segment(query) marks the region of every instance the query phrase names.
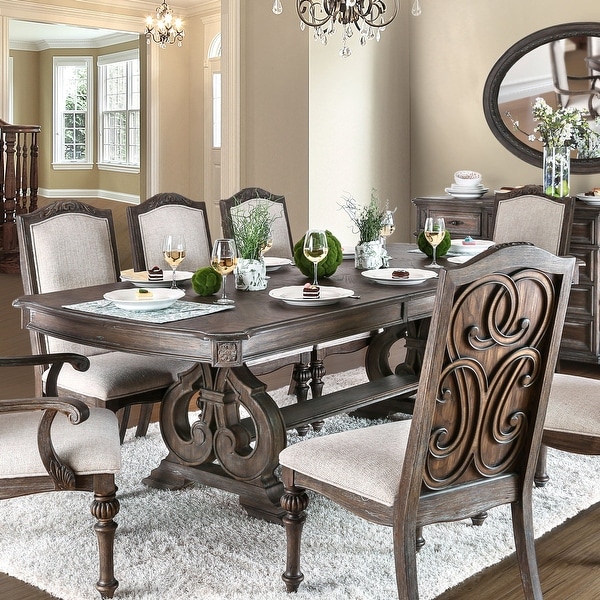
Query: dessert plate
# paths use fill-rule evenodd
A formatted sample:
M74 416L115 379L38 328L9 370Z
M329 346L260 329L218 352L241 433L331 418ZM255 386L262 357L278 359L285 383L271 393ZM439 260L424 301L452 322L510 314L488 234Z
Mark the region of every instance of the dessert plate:
M138 289L129 289L115 290L104 294L104 298L110 301L116 306L124 310L135 311L151 311L160 310L169 307L177 300L185 295L185 290L177 290L157 288L152 291L153 298L146 300L137 298Z
M292 260L285 258L274 257L268 256L263 257L267 271L272 272L270 271L275 271L284 266L292 264Z
M303 286L287 286L280 288L274 289L269 292L270 296L291 305L298 306L318 306L335 304L342 299L352 296L354 292L348 289L335 287L320 287L320 298L303 298Z
M361 275L380 284L387 285L416 285L424 282L429 279L437 277L437 273L430 270L407 268L387 268L361 271ZM409 273L409 277L401 279L392 277L392 273L398 270L404 270Z
M129 282L139 287L146 288L153 288L170 287L172 280L172 271L168 270L163 271L163 280L159 281L150 281L147 279L148 275L147 271L135 272L132 269L121 271L121 280ZM176 271L176 275L175 278L176 282L183 282L191 280L194 273L186 271Z
M494 242L490 240L473 240L473 243L467 244L463 244L463 239L451 240L451 245L448 252L451 254L466 255L475 255L482 252L494 244Z

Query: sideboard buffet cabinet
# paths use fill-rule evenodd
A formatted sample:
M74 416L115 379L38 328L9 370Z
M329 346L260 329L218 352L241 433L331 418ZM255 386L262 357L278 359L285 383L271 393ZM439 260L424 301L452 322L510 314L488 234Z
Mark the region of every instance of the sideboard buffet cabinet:
M579 271L579 281L572 289L561 343L560 358L571 361L600 364L600 208L589 206L580 200L576 200L573 224L571 234L569 253L584 262ZM412 200L417 209L416 224L416 232L422 231L427 217L443 217L453 239L458 239L468 236L478 239L492 239L494 196L487 196L474 200L458 200L445 195L434 197L420 197Z

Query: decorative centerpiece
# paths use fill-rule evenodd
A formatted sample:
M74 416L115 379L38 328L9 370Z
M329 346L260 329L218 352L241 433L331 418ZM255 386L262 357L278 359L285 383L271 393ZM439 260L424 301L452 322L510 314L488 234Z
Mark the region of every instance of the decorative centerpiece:
M259 202L244 211L244 204L239 204L240 208L231 222L233 236L237 246L239 257L235 272L235 281L236 289L245 290L261 290L267 287L266 269L263 254L271 237L271 228L276 217L270 212L268 204Z
M384 259L383 245L381 236L382 224L386 211L380 208L377 193L374 188L371 193L371 197L368 205L361 207L351 195L343 197L344 202L341 206L349 216L353 223L353 231L359 235L359 241L355 248L355 267L359 269L377 269L382 266Z
M598 135L590 127L590 119L588 111L571 107L554 109L542 98L538 97L535 101L532 110L533 119L536 124L532 134L528 134L521 129L518 121L513 120L510 113L506 113L514 128L527 136L530 142L540 141L543 145L543 162L542 167L543 189L546 194L557 197L569 196L570 190L570 161L572 150L576 151L578 156L582 158L588 157L598 145Z

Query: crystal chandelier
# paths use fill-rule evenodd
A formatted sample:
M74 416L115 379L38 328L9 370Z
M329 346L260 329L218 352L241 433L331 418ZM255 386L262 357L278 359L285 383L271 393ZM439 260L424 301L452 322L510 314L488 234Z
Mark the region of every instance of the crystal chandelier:
M382 32L388 24L392 22L398 13L399 5L399 0L390 0L391 8L387 5L385 0L296 0L296 7L300 22L300 26L303 31L307 25L315 29L314 38L322 43L327 45L328 39L336 33L336 24L340 25L343 45L340 51L342 58L351 56L351 50L348 46L348 41L357 30L360 37L360 42L363 46L370 40L375 39L379 41ZM281 14L283 9L281 0L274 0L272 11L276 14ZM414 0L417 5L419 0Z
M173 18L172 10L167 3L163 0L162 4L156 8L156 21L150 15L146 19L146 30L145 34L147 41L147 45L152 40L160 45L161 48L165 48L167 44L172 44L176 43L180 48L185 34L180 18Z

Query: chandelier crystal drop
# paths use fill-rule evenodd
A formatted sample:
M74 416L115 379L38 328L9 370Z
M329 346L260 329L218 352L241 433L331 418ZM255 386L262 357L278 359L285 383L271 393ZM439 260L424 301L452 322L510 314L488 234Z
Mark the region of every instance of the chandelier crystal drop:
M156 8L156 18L149 16L146 19L146 28L145 35L147 40L147 44L150 44L151 40L159 44L161 48L166 48L167 44L175 44L175 42L180 48L185 34L181 18L174 18L172 11L168 4L163 0L162 4Z
M356 31L360 37L360 43L363 47L371 39L380 40L381 34L397 15L399 8L399 0L340 0L296 0L296 8L300 21L300 27L303 31L307 25L314 28L314 39L326 45L328 41L337 31L335 24L339 25L343 45L339 52L342 57L347 57L351 56L351 50L348 46L348 41ZM281 0L274 0L272 9L275 14L281 14L283 9Z

